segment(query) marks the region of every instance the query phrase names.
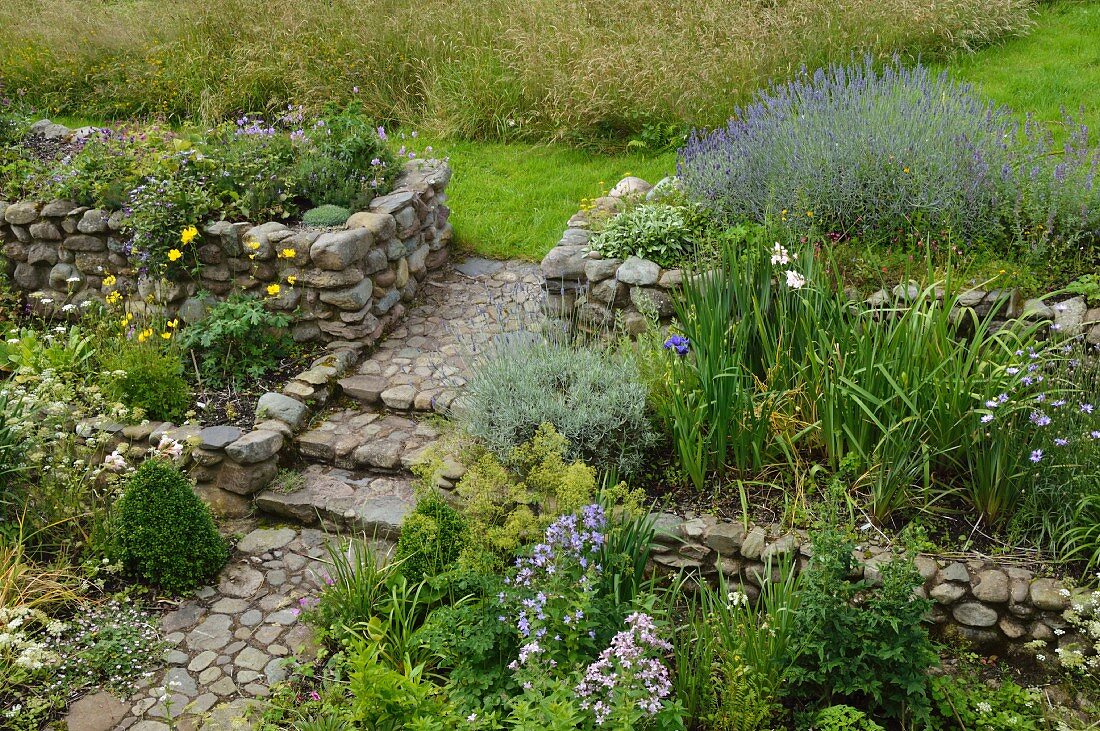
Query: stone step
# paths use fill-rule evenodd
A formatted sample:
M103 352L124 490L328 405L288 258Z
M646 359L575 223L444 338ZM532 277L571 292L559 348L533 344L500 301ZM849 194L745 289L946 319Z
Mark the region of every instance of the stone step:
M267 490L255 496L255 506L262 511L307 525L321 525L331 529L348 528L365 533L379 539L397 540L404 517L416 506L415 478L408 474L386 474L354 472L340 468L313 464L302 471L303 483L301 488L292 492Z
M348 470L364 469L400 472L409 470L419 459L424 449L438 438L438 432L434 427L410 414L396 414L369 407L343 409L330 414L319 426L295 437L301 455L309 461L329 464Z

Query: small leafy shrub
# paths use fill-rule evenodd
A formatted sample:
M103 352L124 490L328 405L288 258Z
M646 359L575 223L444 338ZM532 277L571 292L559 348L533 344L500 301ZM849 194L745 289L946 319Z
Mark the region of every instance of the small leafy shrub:
M873 589L864 581L850 582L854 544L834 528L819 531L813 538L814 557L802 580L802 596L795 619L791 656L795 660L787 675L793 695L809 699L854 700L860 706L905 722L927 720L930 706L927 690L927 670L938 662L938 656L921 622L932 602L914 597L914 591L923 581L910 560L897 559L881 565L883 586Z
M337 205L325 204L309 210L304 213L302 219L302 223L307 226L318 227L331 227L343 225L351 215L351 211L346 208Z
M646 413L646 388L642 385L636 362L627 354L619 355L600 350L529 339L502 340L476 364L463 398L459 419L470 434L478 438L501 460L509 461L516 447L531 439L542 424L550 423L568 441L567 457L600 468L615 468L623 475L631 475L640 470L646 452L655 438Z
M464 549L467 527L462 515L432 491L425 491L420 495L416 508L403 521L395 557L401 572L409 581L416 582L438 574L450 568Z
M163 350L158 346L139 345L124 341L116 351L107 353L102 366L107 372L107 392L110 397L115 398L131 408L139 408L148 419L180 423L191 404L189 387L183 376L182 362L176 352Z
M181 345L184 350L194 350L199 362L199 368L203 381L215 386L234 383L244 378L256 378L273 369L279 360L292 352L293 343L286 329L290 322L288 315L267 310L262 299L236 294L212 306L202 320L187 327L181 333Z
M605 257L625 259L632 256L636 256L651 260L666 267L673 267L696 254L702 243L705 234L703 218L695 207L688 205L679 206L662 203L644 203L612 218L592 237L591 246Z
M298 209L294 201L296 186L293 171L299 147L283 127L294 127L302 122L300 111L292 110L270 126L255 118L244 117L237 119L235 124L223 124L200 141L200 148L205 155L213 159L217 170L209 180L226 216L255 221L284 218L297 213Z
M862 711L847 705L831 705L815 713L811 722L805 731L885 731L882 726L870 719Z
M102 129L85 140L80 150L56 169L49 180L49 195L59 198L71 200L85 206L116 209L125 204L132 190L139 185L143 178L156 173L165 163L164 153L171 145L167 131L155 126L147 126L140 129L120 128L116 130Z
M171 463L158 459L150 459L143 463L126 483L125 491L117 506L117 515L113 526L115 549L118 557L128 572L153 585L173 593L191 590L216 574L226 562L228 553L225 543L218 533L208 508L194 492L188 479Z

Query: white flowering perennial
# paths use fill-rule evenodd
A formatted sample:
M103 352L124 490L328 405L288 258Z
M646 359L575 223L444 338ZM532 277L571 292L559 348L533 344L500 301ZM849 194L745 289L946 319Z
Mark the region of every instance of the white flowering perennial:
M1062 616L1067 624L1068 632L1077 635L1068 642L1058 640L1058 646L1054 648L1054 661L1063 669L1089 678L1100 678L1100 590L1095 590L1088 594L1076 594L1069 609L1065 610ZM1046 662L1049 656L1041 650L1047 650L1047 644L1040 639L1027 643L1026 647L1036 652L1035 657L1040 662ZM1067 631L1061 628L1055 628L1054 633L1059 639L1067 636ZM1068 590L1063 589L1061 593L1065 596L1071 595Z

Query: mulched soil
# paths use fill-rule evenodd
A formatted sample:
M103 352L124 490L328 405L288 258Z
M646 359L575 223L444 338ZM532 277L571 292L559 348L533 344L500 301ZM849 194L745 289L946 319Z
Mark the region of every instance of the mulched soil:
M269 391L280 391L287 381L302 370L315 354L308 354L285 358L272 370L259 378L246 380L239 383L219 388L205 387L192 383L192 404L201 426L228 425L249 429L254 425L256 404L260 396Z

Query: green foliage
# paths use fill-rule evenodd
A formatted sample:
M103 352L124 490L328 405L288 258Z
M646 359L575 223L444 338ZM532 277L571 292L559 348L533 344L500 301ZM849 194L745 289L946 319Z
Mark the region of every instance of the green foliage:
M261 299L238 294L211 306L203 319L181 331L181 347L185 350L193 350L198 358L201 376L204 381L215 386L236 383L245 378L256 378L272 370L279 360L292 352L293 343L286 329L290 322L289 315L268 311Z
M410 582L417 582L450 569L466 545L467 526L463 516L432 491L425 491L420 495L415 510L406 516L402 524L400 537L396 549L395 559L400 565L401 572Z
M938 675L930 679L930 691L936 727L953 727L973 729L980 731L1038 731L1049 727L1043 717L1042 708L1045 700L1040 693L1022 688L1008 677L989 683L980 680L976 667L965 666L955 674Z
M298 154L298 148L284 131L271 128L274 134L245 134L239 125L223 124L197 142L203 154L213 159L216 169L210 180L214 195L218 200L224 217L256 221L287 218L297 213L298 209L294 201L296 186L293 170Z
M709 232L709 219L701 209L692 204L674 205L663 203L643 203L610 219L592 237L591 246L605 257L625 259L631 256L637 256L654 261L665 267L675 267L696 256L704 245Z
M57 164L47 192L50 196L75 202L83 206L116 209L127 203L130 193L146 176L155 175L166 166L165 150L170 149L168 130L150 125L139 130L122 128L116 131L102 130L87 139L80 150L67 161Z
M1065 288L1068 292L1084 296L1087 302L1091 307L1100 306L1100 275L1094 274L1087 274L1080 277Z
M302 219L302 223L307 226L316 227L331 227L343 225L351 215L351 211L346 208L340 206L329 204L325 204L309 210L304 213Z
M516 447L532 438L541 425L549 423L568 441L567 456L601 469L614 469L626 477L640 471L647 450L655 441L646 411L645 388L640 384L637 365L630 355L549 342L533 337L501 338L476 365L464 392L463 407L458 416L466 431L479 439L501 460L510 460Z
M331 541L327 546L330 566L329 574L324 577L326 587L307 616L322 633L340 639L345 638L356 622L369 617L375 612L385 596L387 584L397 572L398 564L384 562L383 558L376 554L365 537L353 539L344 547Z
M118 504L113 533L116 554L128 572L153 585L172 593L187 591L212 578L228 559L228 552L225 543L218 533L208 508L194 492L189 481L171 463L158 459L150 459L143 463L127 482L125 492Z
M307 132L309 145L301 155L294 174L298 184L298 193L315 206L330 204L354 210L363 209L371 198L388 192L400 170L400 163L376 130L362 115L357 105L351 105L345 110L326 116Z
M354 642L348 653L349 688L351 701L348 711L349 720L361 727L379 731L402 731L412 724L441 715L442 703L435 695L435 687L425 679L423 665L395 669L383 660L380 645L369 642Z
M817 711L808 727L809 731L885 731L883 727L866 716L862 711L847 705L832 705Z
M0 515L6 515L7 511L2 508L9 502L8 488L14 475L25 469L24 456L27 448L22 435L16 425L23 415L21 404L12 404L10 395L5 392L0 394L0 487Z
M96 349L94 342L96 336L83 327L75 326L66 329L65 333L44 332L28 327L9 332L0 344L0 370L14 370L40 375L48 371L74 378L79 378L90 374L95 368Z
M923 581L911 561L900 558L881 564L882 586L874 589L864 581L850 582L854 545L835 527L818 531L813 537L814 556L802 579L802 598L795 619L789 656L794 660L787 676L793 696L831 703L850 700L877 713L906 722L927 720L930 708L927 690L928 669L938 663L938 656L921 622L932 603L913 594Z
M508 468L490 452L483 452L473 462L454 490L464 501L463 510L469 525L468 535L470 550L463 560L474 563L484 560L498 566L522 546L537 538L555 517L574 512L593 499L596 488L596 472L580 461L567 462L567 441L548 423L539 427L531 440L511 451Z
M140 344L135 341L125 340L116 343L116 348L104 354L102 365L105 371L106 389L109 396L118 400L130 407L140 409L148 419L180 423L191 404L190 388L183 377L183 367L178 353L172 349L163 349L158 343Z

